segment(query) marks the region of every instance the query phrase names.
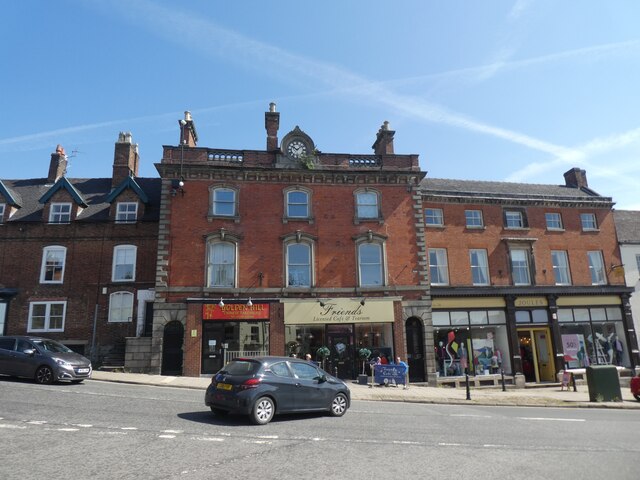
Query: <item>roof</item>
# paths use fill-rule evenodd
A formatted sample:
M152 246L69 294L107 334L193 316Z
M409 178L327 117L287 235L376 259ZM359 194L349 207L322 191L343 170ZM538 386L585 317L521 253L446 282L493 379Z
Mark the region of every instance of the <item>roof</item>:
M572 203L576 202L599 203L613 205L611 197L604 197L588 188L569 187L564 185L530 184L526 183L466 180L426 178L421 181L420 187L423 194L438 197L468 197L476 200L483 199L488 200L546 202L565 202Z
M624 210L614 210L614 220L617 234L618 242L622 244L640 244L640 211Z
M111 205L109 199L112 189L112 178L80 179L68 178L67 181L75 193L86 205L76 221L100 222L109 220L109 210ZM45 206L40 200L46 197L54 185L48 182L46 178L38 179L2 180L4 186L21 199L20 208L8 219L6 223L19 222L42 222L42 212ZM159 211L161 184L161 178L135 178L136 185L147 195L150 205L155 205L159 208L145 208L145 214L139 221L159 221Z

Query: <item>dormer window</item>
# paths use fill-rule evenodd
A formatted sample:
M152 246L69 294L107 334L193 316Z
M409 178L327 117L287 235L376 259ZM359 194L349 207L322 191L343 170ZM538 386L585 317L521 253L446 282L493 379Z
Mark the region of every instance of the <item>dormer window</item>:
M117 202L116 223L135 223L137 219L137 214L138 206L137 202Z
M52 203L50 207L49 218L49 223L58 224L63 224L70 223L71 219L71 211L72 203Z

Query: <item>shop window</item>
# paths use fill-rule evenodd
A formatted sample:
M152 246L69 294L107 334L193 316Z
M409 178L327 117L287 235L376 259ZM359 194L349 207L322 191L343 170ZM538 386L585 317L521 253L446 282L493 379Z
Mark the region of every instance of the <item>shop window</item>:
M236 257L237 251L236 244L224 241L210 240L207 245L208 252L207 255L207 287L227 287L231 288L235 287L236 281Z
M131 281L135 281L136 265L137 247L133 245L121 245L114 247L112 273L112 281L116 282Z
M589 269L591 277L591 281L592 285L599 285L606 284L606 279L604 267L604 263L601 251L591 251L587 252L588 258Z
M286 356L295 355L302 359L307 353L312 355L312 360L317 360L316 351L322 346L326 345L325 330L324 325L285 325L285 352Z
M134 295L129 292L115 292L110 295L109 310L109 322L131 322L133 315Z
M487 251L484 249L471 249L469 253L473 285L489 285L489 272Z
M425 224L428 226L435 226L440 227L444 225L443 214L443 210L434 208L426 208L425 211Z
M58 224L63 224L70 223L71 219L71 210L72 206L71 203L51 203L49 213L49 223Z
M431 285L448 285L449 283L447 257L447 251L443 248L429 248L429 268Z
M563 230L563 226L561 214L553 212L551 213L545 213L546 228L549 230Z
M40 283L63 283L66 259L66 248L62 246L48 246L43 249L43 253L40 279Z

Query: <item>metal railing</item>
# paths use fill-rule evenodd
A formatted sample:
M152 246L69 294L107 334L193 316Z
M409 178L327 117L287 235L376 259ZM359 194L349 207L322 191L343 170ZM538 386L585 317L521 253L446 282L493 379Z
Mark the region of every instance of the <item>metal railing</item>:
M224 363L225 365L230 361L240 357L255 357L264 356L268 355L268 352L263 350L224 350Z

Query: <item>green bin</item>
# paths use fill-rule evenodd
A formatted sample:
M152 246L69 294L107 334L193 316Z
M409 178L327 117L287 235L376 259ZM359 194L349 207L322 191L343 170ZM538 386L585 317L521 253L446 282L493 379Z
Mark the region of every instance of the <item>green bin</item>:
M614 401L618 402L622 401L622 396L619 378L616 366L606 365L604 366L590 366L586 368L587 381L590 401L593 402Z

